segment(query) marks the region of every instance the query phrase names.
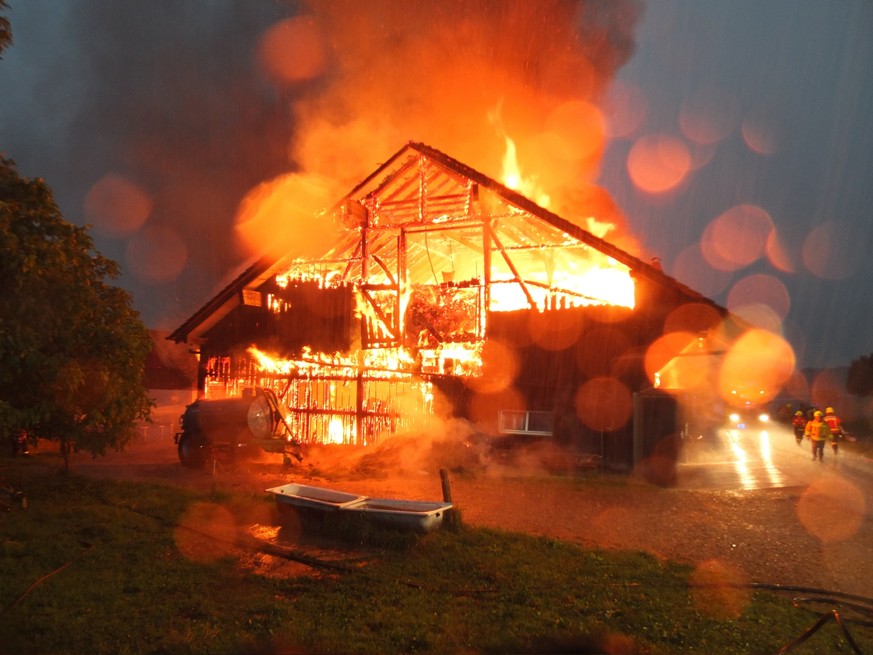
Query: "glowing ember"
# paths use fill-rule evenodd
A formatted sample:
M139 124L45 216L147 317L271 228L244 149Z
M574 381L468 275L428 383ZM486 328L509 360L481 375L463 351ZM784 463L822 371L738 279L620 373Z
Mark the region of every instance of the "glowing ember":
M328 443L341 444L345 442L344 438L342 421L338 418L335 417L330 420L328 430Z

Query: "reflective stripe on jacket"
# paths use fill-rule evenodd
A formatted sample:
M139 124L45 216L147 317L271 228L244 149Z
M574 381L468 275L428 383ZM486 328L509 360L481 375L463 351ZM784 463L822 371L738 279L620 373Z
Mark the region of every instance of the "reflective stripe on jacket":
M813 420L807 423L805 430L805 435L814 441L818 441L825 440L831 437L830 429L827 423L822 420L817 421Z

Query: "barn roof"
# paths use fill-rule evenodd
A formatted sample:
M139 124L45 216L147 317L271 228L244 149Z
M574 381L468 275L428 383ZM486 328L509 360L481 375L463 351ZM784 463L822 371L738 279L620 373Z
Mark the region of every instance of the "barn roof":
M365 178L327 212L345 228L339 240L320 258L304 260L262 255L167 337L177 342L197 341L205 332L244 301L246 291L257 291L265 282L279 274L314 276L327 280L382 282L395 285L399 270L414 284L439 283L447 279L473 279L493 270L494 282L524 279L525 294L559 286L562 273L571 273L581 261L601 257L626 267L634 278L648 281L688 301L711 305L723 316L728 311L651 265L491 178L433 148L411 141ZM490 242L501 257L482 245L483 222L487 223Z

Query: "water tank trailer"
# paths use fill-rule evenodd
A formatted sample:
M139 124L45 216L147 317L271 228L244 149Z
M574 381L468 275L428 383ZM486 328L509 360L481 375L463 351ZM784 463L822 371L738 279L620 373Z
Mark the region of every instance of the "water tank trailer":
M182 465L192 468L202 468L207 461L221 455L231 459L252 457L263 451L270 453L281 453L285 464L291 464L291 458L302 460L300 443L294 438L288 424L287 418L273 391L265 388L245 389L241 397L214 399L199 399L188 405L180 418L181 431L174 435Z

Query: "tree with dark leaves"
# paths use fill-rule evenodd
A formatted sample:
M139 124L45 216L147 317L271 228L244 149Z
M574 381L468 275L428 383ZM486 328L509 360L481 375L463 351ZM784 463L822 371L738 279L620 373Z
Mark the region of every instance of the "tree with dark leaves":
M873 353L853 360L850 365L847 378L847 391L854 395L862 397L873 395Z
M3 50L7 47L12 44L12 35L10 21L4 14L4 13L8 6L5 0L0 0L0 59L2 59Z
M11 435L26 431L30 438L58 442L67 470L71 453L82 449L97 457L108 449L122 450L134 433L135 420L148 420L152 405L142 376L152 342L127 292L106 282L118 276L118 264L98 254L86 229L69 223L63 218L45 181L21 178L13 161L0 155L0 434Z

